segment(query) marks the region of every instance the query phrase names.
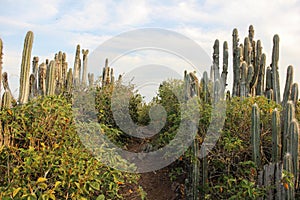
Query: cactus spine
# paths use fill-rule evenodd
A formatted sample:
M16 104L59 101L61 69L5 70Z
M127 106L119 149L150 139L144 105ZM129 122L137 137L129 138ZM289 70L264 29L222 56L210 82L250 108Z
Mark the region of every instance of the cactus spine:
M22 104L27 103L29 95L29 85L30 65L31 55L33 40L33 32L29 31L30 32L27 32L24 43L24 47L23 50L21 67L20 78L20 85L19 100L20 104Z
M251 140L252 152L252 156L253 160L257 167L260 167L261 163L260 156L260 118L259 109L256 103L252 106L251 127Z
M275 163L279 162L281 158L281 133L280 118L280 114L276 107L275 109L272 113L272 162Z
M278 69L279 51L279 36L277 35L276 34L273 38L273 45L272 58L272 62L271 66L272 70L272 87L274 94L274 100L276 103L280 103L280 93L279 76Z

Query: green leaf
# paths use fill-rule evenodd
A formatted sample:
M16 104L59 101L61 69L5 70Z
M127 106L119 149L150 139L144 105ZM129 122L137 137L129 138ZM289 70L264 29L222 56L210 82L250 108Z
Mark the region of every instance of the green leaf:
M41 183L47 181L47 179L43 177L39 177L37 181L37 183Z
M100 195L95 199L98 200L105 200L105 196L102 194Z
M17 188L13 191L13 197L15 197L21 189L21 187Z

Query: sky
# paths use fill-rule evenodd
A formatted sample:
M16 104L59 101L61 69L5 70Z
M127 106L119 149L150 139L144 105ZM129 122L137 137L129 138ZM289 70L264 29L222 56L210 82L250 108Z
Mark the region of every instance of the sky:
M267 57L267 65L271 64L272 45L273 35L277 33L280 37L280 54L279 63L281 91L284 87L287 65L294 65L295 80L298 82L300 75L300 1L294 0L263 0L259 1L249 0L240 1L234 0L223 1L219 0L208 0L200 1L192 0L178 1L140 0L136 1L118 0L113 1L95 0L74 1L68 0L51 0L47 1L33 0L1 0L0 15L0 37L4 43L3 71L8 72L10 85L15 96L18 92L18 80L21 62L23 43L26 33L29 29L34 32L34 39L32 55L40 57L40 63L44 62L46 58L53 59L55 53L59 51L66 52L69 66L73 68L76 45L80 44L82 49L89 49L91 53L104 42L122 33L142 28L160 28L174 31L187 37L196 42L212 58L214 40L219 39L221 45L224 41L228 41L230 60L229 73L229 81L232 76L232 67L231 63L232 57L232 29L237 28L239 32L240 42L244 41L244 37L248 35L248 28L251 23L255 30L254 38L262 40L263 51ZM117 73L127 73L128 68L124 67L113 66ZM99 66L104 66L105 57L99 59ZM126 63L131 64L136 62L130 56ZM174 60L170 59L168 65L175 65ZM160 55L156 60L166 58Z

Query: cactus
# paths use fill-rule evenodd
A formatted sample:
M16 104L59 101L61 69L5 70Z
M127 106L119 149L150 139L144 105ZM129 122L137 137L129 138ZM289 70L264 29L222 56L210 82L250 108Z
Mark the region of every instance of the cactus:
M46 85L46 94L49 95L54 95L55 93L56 84L55 75L55 61L50 61L50 63L47 68Z
M283 128L283 133L282 140L283 138L282 146L282 155L283 155L288 152L288 140L289 128L291 121L295 118L295 114L294 105L292 101L288 101L285 106L282 120Z
M94 74L92 73L88 73L88 79L89 85L91 88L94 84Z
M246 95L246 87L247 71L248 70L247 63L245 62L243 62L241 68L241 74L240 89L240 96L242 97L246 97L247 93Z
M1 39L0 37L0 95L2 91L1 92L2 88L1 90L2 84L2 68L3 60L2 62L3 56L3 43ZM0 96L0 103L1 101L1 94Z
M67 76L68 70L67 72L68 68L68 63L66 61L66 55L64 52L62 55L62 77L65 90L66 88L66 82Z
M77 87L79 85L80 81L80 71L81 67L80 52L80 45L78 44L76 48L75 60L74 64L73 75L74 86Z
M32 84L32 93L33 97L36 97L37 96L38 88L38 82L37 84L38 78L38 71L39 67L38 62L39 62L39 58L35 56L34 58L33 56L32 66L33 66L32 70L32 74L34 77L34 82Z
M272 162L275 163L280 162L281 156L281 133L280 118L280 114L276 107L275 109L272 113Z
M46 95L46 75L47 67L45 63L41 63L43 64L40 64L38 74L38 87L39 87L38 91L39 91L38 93L43 96Z
M272 89L273 91L272 86L272 70L270 66L268 66L266 72L266 88L265 92L267 92L267 91Z
M229 57L228 50L228 45L226 41L223 44L223 68L221 76L224 87L224 89L225 89L227 85L227 81L228 67L228 55Z
M204 102L208 102L209 100L209 96L208 83L209 79L208 81L208 75L206 71L204 71L203 74L203 76L201 80L202 84L202 90L203 98Z
M73 82L73 76L72 69L70 68L67 75L66 86L66 91L69 93L73 92L72 91L73 85L74 80Z
M213 76L212 80L215 81L220 78L219 69L219 41L220 40L216 39L213 47L214 51L213 49L213 67L212 65L213 71Z
M264 93L264 81L265 71L266 57L264 53L261 56L259 64L260 65L259 70L259 72L257 80L256 91L256 95L263 95Z
M298 85L299 84L295 83L292 85L291 94L291 101L293 101L295 108L297 107L298 99Z
M12 107L12 103L13 99L11 93L9 91L5 91L3 94L2 101L2 108L10 108Z
M252 106L251 127L251 138L252 154L252 158L257 167L260 167L261 165L260 152L260 118L259 109L256 103Z
M279 36L277 35L276 34L273 38L273 45L272 58L272 62L271 66L272 70L272 87L274 95L274 100L276 103L280 103L280 91L279 76L278 69L279 51Z
M299 165L298 163L299 163L298 155L299 143L298 138L299 140L299 128L298 123L296 119L293 119L290 124L289 127L289 133L288 133L290 141L288 149L292 156L293 164L293 172L295 179L296 182L298 178Z
M290 153L286 153L283 159L283 169L287 171L288 172L293 173L293 166L292 155ZM288 199L286 200L294 199L294 188L291 184L288 188L284 188L283 190L283 194L282 199Z
M238 96L239 87L240 73L240 50L238 46L239 44L238 33L237 29L234 29L233 32L232 36L233 38L233 73L233 85L232 96Z
M32 98L36 97L37 93L35 86L35 82L36 82L34 74L31 74L29 80L29 99L34 99Z
M259 39L256 44L256 52L254 51L255 45L253 48L252 54L257 54L251 57L253 57L253 61L252 64L254 69L254 73L252 81L250 85L250 89L251 88L256 91L257 91L257 87L259 75L261 71L260 72L261 63L262 51L261 42ZM255 43L254 41L251 43Z
M246 87L246 93L247 97L250 93L254 94L252 95L255 96L255 88L250 89L252 88L250 86L251 82L252 78L253 80L254 73L254 69L252 65L251 64L248 68L247 72Z
M30 65L31 55L33 40L33 32L29 31L30 32L27 32L24 43L24 47L23 50L21 67L20 78L20 86L19 99L19 103L22 104L27 103L29 95L29 85Z
M271 102L269 101L273 100L274 96L273 98L274 94L273 96L273 90L271 89L269 90L267 90L266 95L265 93L267 100L268 98L268 102Z
M282 105L285 105L290 98L291 94L291 88L292 86L294 73L293 72L293 66L289 65L287 71L286 82L283 96Z
M247 36L244 40L244 50L243 54L244 52L243 57L244 61L249 65L251 64L251 60L250 56L251 52L251 46L249 40L249 39Z
M82 78L82 82L83 86L86 86L87 82L87 60L88 60L87 56L89 52L89 50L86 50L82 49L83 59L83 69Z

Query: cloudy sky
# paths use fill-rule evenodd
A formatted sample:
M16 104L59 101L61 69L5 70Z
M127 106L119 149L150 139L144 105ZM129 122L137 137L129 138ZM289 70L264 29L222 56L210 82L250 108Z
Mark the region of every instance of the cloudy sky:
M74 55L77 43L91 52L108 39L125 32L142 28L155 27L175 31L190 38L203 48L211 58L214 40L218 38L221 44L226 40L229 46L229 52L231 56L231 37L233 28L238 28L241 42L247 36L249 24L253 24L255 31L255 39L262 39L263 50L267 55L267 64L270 64L272 47L272 36L277 33L280 37L280 61L281 87L284 87L287 65L294 64L296 77L299 81L300 67L300 1L294 0L263 0L259 1L247 0L242 1L230 0L225 1L217 0L206 0L202 1L190 0L180 1L176 0L172 1L145 0L131 1L122 0L116 1L86 0L82 1L60 0L50 0L46 2L38 0L1 0L0 15L0 36L4 44L4 57L3 70L8 72L10 76L11 87L16 90L18 84L13 84L18 79L24 38L27 31L32 30L35 34L32 55L39 56L41 63L47 58L52 59L54 54L60 50L67 53L69 66L73 67ZM127 73L125 68L114 66L118 73ZM105 58L99 58L99 65L103 65ZM231 65L228 70L232 72ZM172 61L168 64L172 66Z

